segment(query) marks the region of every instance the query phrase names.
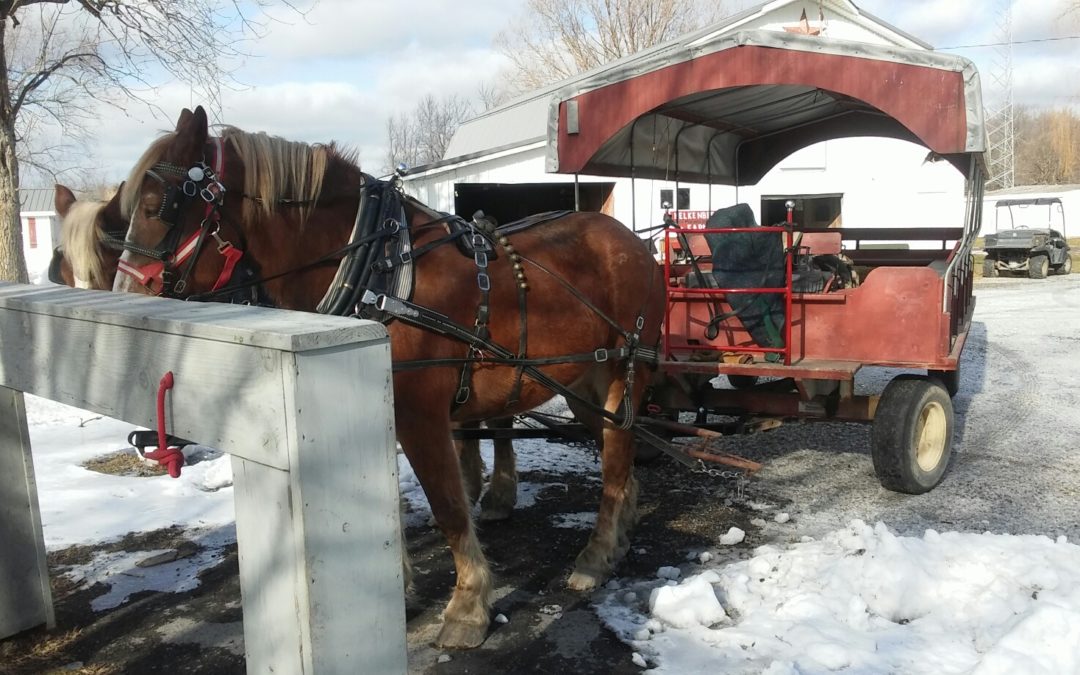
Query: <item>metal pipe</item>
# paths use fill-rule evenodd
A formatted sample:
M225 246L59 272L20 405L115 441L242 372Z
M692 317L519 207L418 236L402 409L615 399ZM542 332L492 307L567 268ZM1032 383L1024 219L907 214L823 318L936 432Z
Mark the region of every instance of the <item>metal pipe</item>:
M706 153L706 173L708 188L707 207L710 214L712 213L712 171L711 160L712 156L711 151L711 145L712 141L718 134L714 133L707 143L705 151Z
M578 173L574 173L574 210L580 212L580 198L579 181L579 177Z
M629 144L631 188L631 228L636 234L638 231L636 225L636 171L634 153L634 138L636 129L636 125L640 118L639 116L632 122L629 134Z
M673 206L676 214L678 214L678 202L679 196L680 174L679 149L679 140L682 133L687 129L696 125L690 124L684 124L677 133L674 139L675 165L675 179L674 202ZM676 223L680 220L675 217Z

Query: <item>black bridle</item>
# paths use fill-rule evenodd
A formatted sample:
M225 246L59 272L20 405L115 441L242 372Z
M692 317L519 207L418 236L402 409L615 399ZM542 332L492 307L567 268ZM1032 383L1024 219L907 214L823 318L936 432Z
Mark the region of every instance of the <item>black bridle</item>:
M155 217L168 228L166 234L152 249L125 240L122 248L155 261L138 267L121 259L117 271L131 276L140 284L153 290L157 283L156 295L176 298L183 297L191 273L205 248L208 238L213 238L217 244L217 251L226 259L215 289L229 282L233 270L243 253L219 235L221 223L221 212L226 192L222 179L224 168L224 144L222 139L214 137L211 141L215 151L213 166L202 160L186 169L167 162L158 162L146 171L146 176L155 180L163 187L161 207ZM197 231L182 241L183 228L179 227L178 217L184 207L193 202L205 204L205 211Z

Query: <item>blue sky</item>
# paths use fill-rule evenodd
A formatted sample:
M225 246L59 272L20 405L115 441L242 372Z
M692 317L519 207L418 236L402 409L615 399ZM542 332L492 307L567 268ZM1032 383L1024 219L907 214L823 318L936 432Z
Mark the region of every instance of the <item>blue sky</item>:
M475 96L481 83L495 81L506 67L506 60L492 46L493 37L521 12L525 0L321 0L303 17L283 12L266 37L248 47L253 56L240 65L235 75L242 86L224 91L221 120L248 130L260 130L308 142L335 140L358 149L362 165L374 172L384 165L386 121L394 113L410 110L424 94ZM858 6L938 47L997 42L997 1L973 0L855 0ZM171 128L181 107L199 103L186 85L175 83L159 87L154 99L169 115L157 119L136 105L125 112L103 110L99 147L94 150L105 179L119 180L159 131ZM1040 105L1080 105L1080 39L1015 46L1014 51L1015 100ZM1067 0L1013 0L1015 41L1080 34L1080 16L1061 19ZM947 50L973 59L982 73L986 100L992 99L990 71L997 53L991 48ZM727 4L733 11L757 3L731 0Z

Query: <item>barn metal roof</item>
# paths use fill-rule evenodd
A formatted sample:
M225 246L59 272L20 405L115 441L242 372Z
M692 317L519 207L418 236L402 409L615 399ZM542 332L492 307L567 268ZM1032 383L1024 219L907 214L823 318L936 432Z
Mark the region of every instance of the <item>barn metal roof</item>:
M51 213L55 212L54 196L55 196L55 189L51 188L19 188L20 206L20 212L25 213L33 213L37 212L46 213Z

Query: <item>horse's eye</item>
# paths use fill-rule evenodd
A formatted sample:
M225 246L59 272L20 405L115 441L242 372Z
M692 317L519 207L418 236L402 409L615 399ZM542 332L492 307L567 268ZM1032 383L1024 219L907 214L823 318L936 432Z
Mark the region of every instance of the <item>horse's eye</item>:
M154 192L148 192L143 195L141 201L142 209L145 215L149 217L157 215L160 209L161 196L153 193Z

